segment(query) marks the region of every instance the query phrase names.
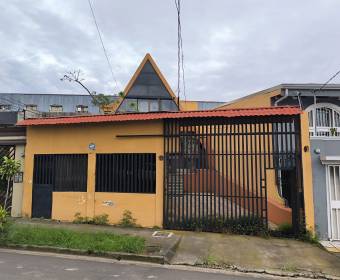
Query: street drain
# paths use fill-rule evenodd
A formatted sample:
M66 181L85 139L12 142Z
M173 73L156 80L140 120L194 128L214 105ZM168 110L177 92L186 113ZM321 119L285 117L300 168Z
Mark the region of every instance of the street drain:
M172 232L162 231L155 231L152 235L153 237L160 238L170 238L173 234Z

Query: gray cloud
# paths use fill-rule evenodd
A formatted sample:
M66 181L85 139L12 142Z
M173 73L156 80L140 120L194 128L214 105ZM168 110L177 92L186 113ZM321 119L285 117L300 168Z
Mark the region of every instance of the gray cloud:
M71 83L60 82L60 77L68 70L81 69L84 73L88 86L98 92L115 93L126 85L145 53L150 52L173 88L176 89L177 39L176 13L173 1L147 0L143 1L127 0L122 1L92 0L95 11L118 83L119 90L115 88L101 48L87 1L83 0L65 1L67 0L23 1L0 1L0 92L43 92L80 93L82 89ZM187 99L227 101L251 92L285 82L323 82L340 68L340 58L338 54L340 42L340 18L338 14L340 7L340 0L322 0L281 1L267 0L213 1L184 0L182 6L182 17L186 75Z

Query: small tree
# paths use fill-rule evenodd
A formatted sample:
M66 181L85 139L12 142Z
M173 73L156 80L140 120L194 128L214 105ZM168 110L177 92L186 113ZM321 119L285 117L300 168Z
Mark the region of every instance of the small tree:
M111 97L103 94L98 94L94 91L91 92L88 87L84 84L85 79L83 77L82 79L82 74L81 70L76 70L72 71L69 71L59 80L64 81L74 82L80 85L92 98L92 103L93 105L98 107L102 110L103 107L113 103Z
M18 173L20 171L21 163L18 161L14 159L9 158L6 156L4 156L2 162L0 166L0 175L1 179L6 179L7 181L7 186L5 199L4 204L4 209L7 210L7 204L8 198L10 191L11 186L10 185L11 180L13 180L14 175Z
M103 94L97 94L93 96L92 104L95 106L102 108L104 106L110 105L112 102L111 97Z

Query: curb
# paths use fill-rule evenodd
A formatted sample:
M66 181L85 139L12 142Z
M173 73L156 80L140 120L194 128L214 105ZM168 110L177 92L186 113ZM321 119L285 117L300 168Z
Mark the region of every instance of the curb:
M181 235L180 237L179 235L176 241L171 247L167 248L164 254L164 263L162 264L171 264L171 260L175 255L178 247L182 239Z
M84 255L89 256L104 257L112 259L121 260L137 261L144 262L148 262L152 263L163 264L167 263L167 257L165 256L152 255L138 254L129 253L111 252L105 252L93 251L73 249L48 246L26 245L6 244L8 245L2 245L1 248L34 251L47 252L67 254L74 255Z
M224 270L241 272L242 273L252 273L269 275L274 276L285 277L289 277L293 278L300 277L312 279L317 279L336 280L340 280L340 277L332 275L328 275L323 273L317 272L290 272L281 270L273 269L254 269L244 268L234 265L211 265L213 266L197 264L199 265L193 265L197 267L210 268Z
M86 250L80 250L47 246L22 245L9 244L5 245L1 245L0 248L17 250L30 251L53 253L57 253L69 255L74 255L100 257L106 258L108 259L133 261L149 263L160 264L162 265L167 264L166 257L162 256L126 253L102 252L90 252ZM211 269L223 271L228 271L238 273L261 275L268 275L276 277L285 277L294 278L299 277L313 279L340 280L340 277L321 273L305 272L290 272L273 269L254 269L244 268L234 265L202 265L204 264L190 265L183 264L177 265L169 265L174 267L179 266L194 267L198 268Z

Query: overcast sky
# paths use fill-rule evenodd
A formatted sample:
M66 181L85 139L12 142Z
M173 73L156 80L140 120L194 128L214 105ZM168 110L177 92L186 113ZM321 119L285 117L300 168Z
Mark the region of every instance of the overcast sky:
M79 86L59 80L68 70L81 69L84 74L85 82L91 90L111 94L122 90L147 52L151 53L165 76L175 91L177 82L177 22L174 0L92 0L94 9L119 87L115 87L101 47L87 0L49 0L43 1L1 0L0 5L0 92L61 93L85 93ZM205 100L228 101L241 96L282 83L324 82L340 68L340 0L287 0L283 1L271 0L236 0L232 1L212 0L182 0L182 30L185 61L186 87L187 100ZM340 82L339 78L333 82Z

